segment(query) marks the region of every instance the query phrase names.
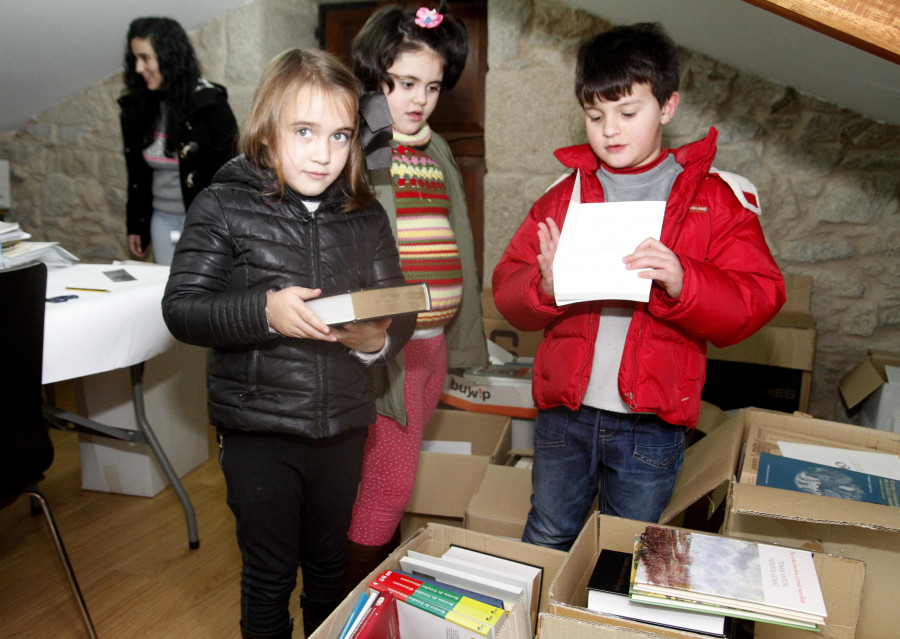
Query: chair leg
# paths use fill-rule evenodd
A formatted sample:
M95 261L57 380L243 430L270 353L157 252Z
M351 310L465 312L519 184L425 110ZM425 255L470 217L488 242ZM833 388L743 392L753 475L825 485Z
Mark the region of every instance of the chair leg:
M91 618L60 535L48 503L40 489L36 487L30 487L23 491L39 503L46 523L54 542L58 554L66 572L69 582L78 604L85 625L90 639L97 639L97 635Z

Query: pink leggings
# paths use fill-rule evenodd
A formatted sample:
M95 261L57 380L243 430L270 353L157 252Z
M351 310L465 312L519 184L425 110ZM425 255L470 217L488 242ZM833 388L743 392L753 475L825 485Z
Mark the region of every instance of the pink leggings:
M404 427L397 421L379 414L375 423L370 428L365 448L361 479L349 534L350 539L356 543L368 545L383 545L391 540L413 491L423 432L438 403L447 373L447 352L445 338L443 334L431 338L412 340L406 345L403 352L405 371L405 404L408 425Z

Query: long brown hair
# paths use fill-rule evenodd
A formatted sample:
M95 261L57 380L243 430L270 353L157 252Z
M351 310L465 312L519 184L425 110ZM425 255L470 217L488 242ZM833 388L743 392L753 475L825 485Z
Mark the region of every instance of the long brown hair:
M364 157L359 136L359 100L361 85L350 70L335 57L323 51L291 49L280 54L270 61L263 72L256 89L250 111L240 137L240 150L251 163L259 168L275 170L277 177L277 193L283 196L285 180L278 158L287 119L301 88L308 88L319 91L346 105L354 120L349 156L343 171L346 181L347 196L346 211L356 210L371 203L374 197L365 179Z

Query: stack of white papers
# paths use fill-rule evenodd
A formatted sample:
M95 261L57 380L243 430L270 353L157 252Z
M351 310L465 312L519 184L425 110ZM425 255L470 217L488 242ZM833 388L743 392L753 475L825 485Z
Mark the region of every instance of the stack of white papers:
M640 278L637 270L627 270L622 259L635 251L639 244L649 236L659 240L666 206L665 201L647 201L600 203L580 203L580 173L577 178L553 263L553 275L556 303L562 305L583 301L607 299L645 302L649 300L652 280Z
M0 221L0 244L3 248L7 248L20 241L29 239L31 235L23 231L20 227L18 223Z

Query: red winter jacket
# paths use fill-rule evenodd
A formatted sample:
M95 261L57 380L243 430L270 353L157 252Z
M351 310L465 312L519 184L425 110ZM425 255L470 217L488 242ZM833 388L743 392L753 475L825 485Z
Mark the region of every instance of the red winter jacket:
M620 397L636 412L652 412L670 423L694 427L699 416L701 392L705 380L707 340L720 347L740 342L768 322L785 303L784 280L767 247L757 215L743 207L724 179L709 172L716 150L717 131L712 128L706 138L672 151L683 170L674 183L667 205L660 241L678 255L685 273L681 298L673 299L654 283L648 303L637 303L627 336L618 377ZM563 405L575 410L581 405L588 383L602 301L584 302L559 307L540 288L537 223L551 216L562 229L575 178L574 173L553 187L534 204L495 268L492 284L496 306L508 321L520 330L545 332L536 355L532 389L535 405L542 409ZM600 162L587 144L559 149L554 154L566 167L582 171L582 202L602 202L605 198L596 172Z

